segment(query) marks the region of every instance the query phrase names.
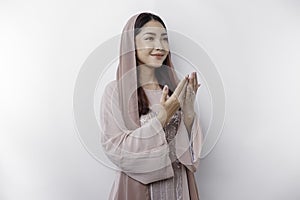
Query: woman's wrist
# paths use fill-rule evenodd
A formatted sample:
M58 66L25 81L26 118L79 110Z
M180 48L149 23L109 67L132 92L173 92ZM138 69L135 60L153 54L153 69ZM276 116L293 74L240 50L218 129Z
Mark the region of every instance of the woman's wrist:
M189 133L190 133L194 120L195 116L195 112L194 111L189 113L184 113L183 111L182 115L183 114L182 118L183 116L183 121Z
M166 122L166 118L167 118L165 114L161 112L158 112L157 117L156 115L157 118L160 122L163 127L164 127L164 126Z
M189 122L192 123L194 119L195 115L195 112L193 111L191 112L182 112L183 116L182 116L185 122Z

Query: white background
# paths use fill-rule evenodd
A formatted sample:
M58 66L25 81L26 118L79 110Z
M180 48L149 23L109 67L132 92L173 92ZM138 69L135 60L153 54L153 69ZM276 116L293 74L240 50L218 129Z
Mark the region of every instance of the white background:
M99 163L84 149L77 135L73 119L72 99L75 81L82 64L91 52L103 42L120 33L128 18L139 11L151 11L161 16L169 29L176 30L191 38L205 49L217 68L223 80L226 94L226 119L222 135L214 149L201 163L196 174L201 200L283 200L300 200L300 135L299 125L300 113L300 58L300 3L296 0L261 0L247 1L243 0L169 1L77 1L4 1L0 2L0 86L1 90L0 109L1 128L0 137L0 200L90 200L107 199L115 173Z

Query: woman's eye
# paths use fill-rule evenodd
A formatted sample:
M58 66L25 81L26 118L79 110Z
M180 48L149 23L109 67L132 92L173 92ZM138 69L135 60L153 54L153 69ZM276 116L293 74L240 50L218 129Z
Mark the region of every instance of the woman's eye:
M168 41L168 38L163 38L163 40Z
M151 37L147 37L149 38L145 38L145 40L153 40L155 38Z

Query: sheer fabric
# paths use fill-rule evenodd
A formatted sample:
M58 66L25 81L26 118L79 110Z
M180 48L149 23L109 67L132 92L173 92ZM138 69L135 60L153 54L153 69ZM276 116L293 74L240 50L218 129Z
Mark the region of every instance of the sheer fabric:
M184 200L198 200L199 196L194 175L199 163L202 141L202 137L200 125L196 115L190 135L181 120L177 128L177 132L174 138L174 148L167 142L166 132L155 115L150 118L142 125L139 117L137 91L137 67L135 51L134 27L136 19L141 14L136 14L130 18L123 29L121 38L119 62L115 80L109 83L106 87L102 98L100 114L101 136L101 143L104 151L108 158L120 169L117 173L109 198L111 200L151 200L151 189L150 184L153 192L158 188L155 182L167 180L172 178L174 185L182 185L182 195ZM178 80L171 59L171 53L170 51L165 61L167 69L163 75L164 79L171 90L174 90L179 81ZM177 171L171 154L175 154L181 167ZM183 184L178 184L181 180ZM159 190L163 192L166 190Z
M170 121L164 128L165 135L167 142L169 146L169 156L171 160L174 173L174 176L170 178L151 183L149 184L150 190L151 200L181 200L189 198L187 185L183 185L183 178L187 177L181 175L186 173L185 168L179 161L176 155L175 146L175 137L178 130L179 125L181 121L181 112L177 111L172 117ZM156 111L157 113L156 107L158 109L159 101L162 94L162 90L150 90L144 89L145 92L149 100L151 110L149 114L141 117L141 125L145 124L151 118L156 116ZM183 196L183 191L185 189L186 197Z
M149 100L151 112L146 115L142 115L140 119L141 127L134 130L130 130L125 127L120 114L117 87L116 81L111 81L106 87L101 104L101 127L102 131L101 140L104 152L113 163L121 169L116 172L115 180L110 193L109 200L138 200L142 199L149 200L171 199L195 200L199 199L196 183L194 177L194 173L198 167L200 156L202 140L202 135L197 115L195 118L191 133L187 132L183 122L180 110L174 116L164 130L156 117L157 107L162 91L145 91ZM137 135L142 135L144 139L136 138Z

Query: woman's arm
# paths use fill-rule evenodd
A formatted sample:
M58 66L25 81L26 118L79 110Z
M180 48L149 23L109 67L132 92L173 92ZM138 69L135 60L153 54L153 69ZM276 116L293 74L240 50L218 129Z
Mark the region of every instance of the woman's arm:
M199 164L202 145L203 140L203 136L198 116L195 114L193 120L194 118L192 125L191 123L190 127L186 127L184 120L181 120L175 139L176 139L175 144L176 142L176 154L179 161L187 167L190 171L194 172L196 171Z
M155 117L149 120L149 122L134 130L128 130L125 125L119 105L119 99L117 91L117 82L113 81L106 87L101 103L100 118L101 130L102 128L101 142L105 153L112 162L128 175L137 180L145 184L156 181L172 177L174 174L168 152L169 150L163 129L160 121Z
M191 131L194 121L195 114L196 113L192 112L187 116L188 115L183 116L183 118L184 124L186 128L188 133L189 133L190 135Z

